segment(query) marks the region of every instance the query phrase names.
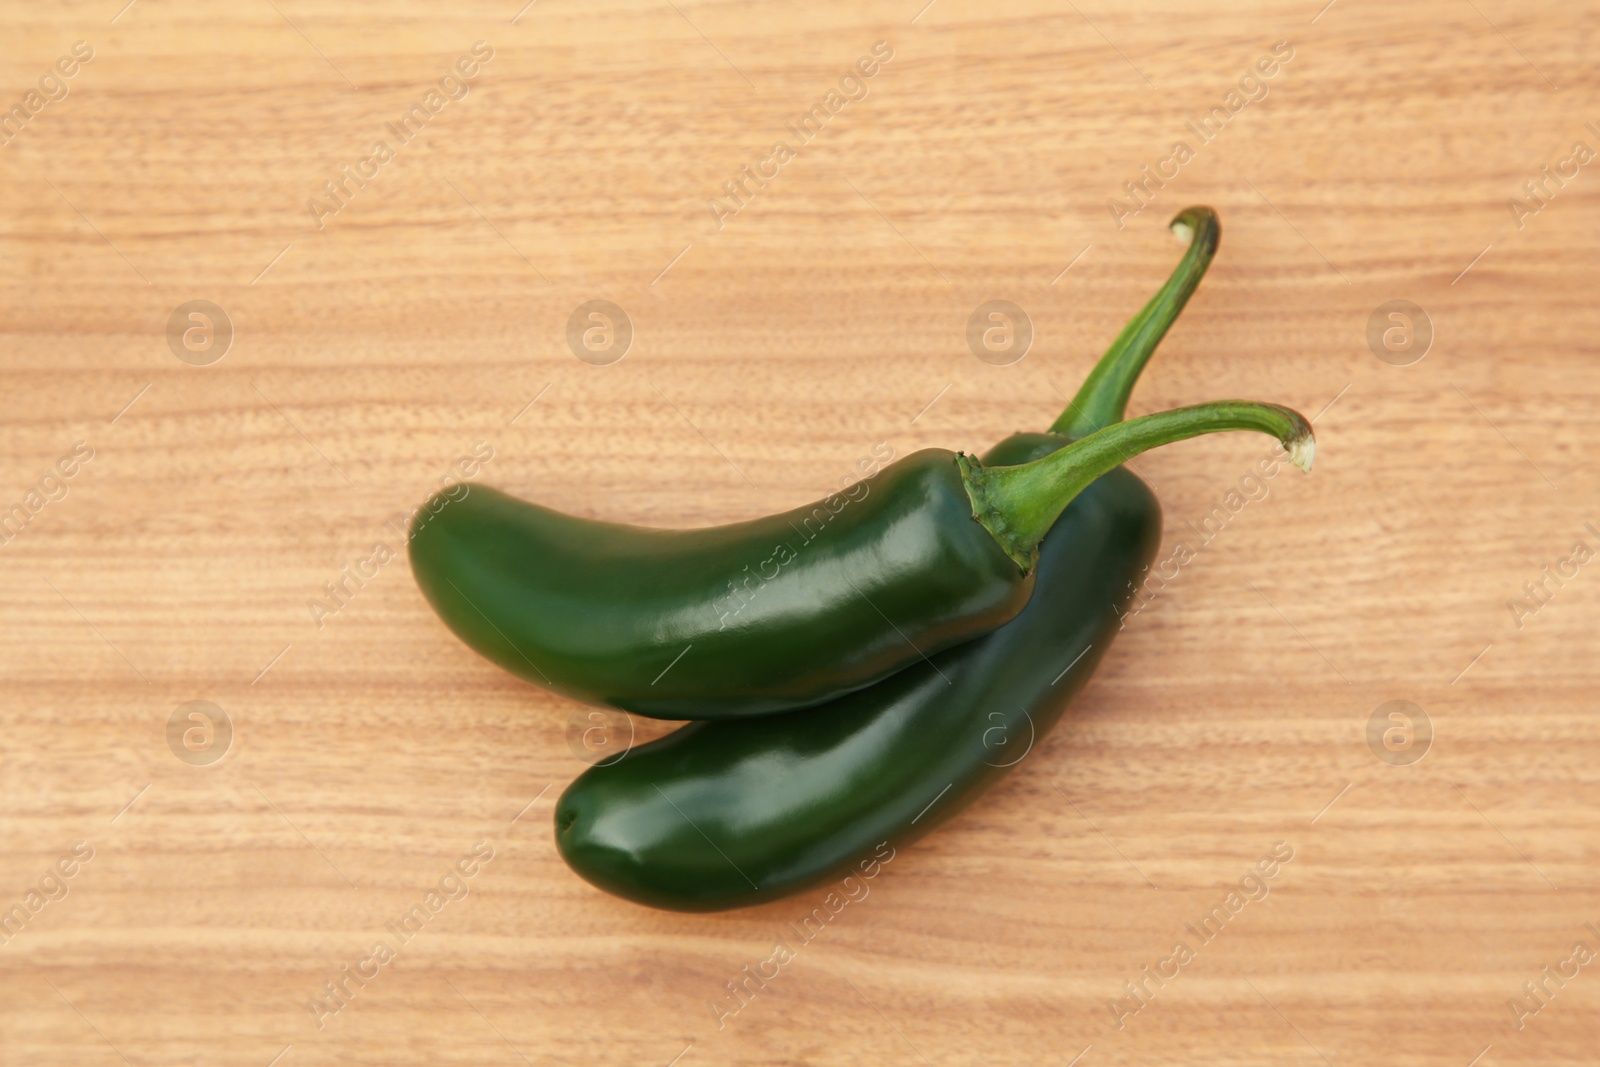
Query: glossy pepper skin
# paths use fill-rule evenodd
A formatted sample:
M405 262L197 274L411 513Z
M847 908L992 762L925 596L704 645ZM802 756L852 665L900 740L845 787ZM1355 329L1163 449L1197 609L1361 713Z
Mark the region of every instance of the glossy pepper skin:
M991 633L820 707L743 722L697 722L580 775L559 798L555 814L557 848L574 872L606 891L648 906L681 911L713 911L758 904L834 877L885 842L898 849L957 812L1024 757L1054 724L1108 649L1135 581L1153 558L1160 540L1160 506L1146 484L1121 467L1098 479L1069 505L1040 547L1034 596L1020 614ZM985 464L1015 464L1060 448L1069 440L1052 434L1020 434L1004 440L983 457Z
M568 696L660 718L738 718L812 704L871 683L919 658L1002 624L1026 604L1034 584L974 517L953 452L932 449L912 454L814 506L738 524L691 530L651 529L576 518L479 485L418 523L410 547L413 571L426 598L463 641L505 669Z

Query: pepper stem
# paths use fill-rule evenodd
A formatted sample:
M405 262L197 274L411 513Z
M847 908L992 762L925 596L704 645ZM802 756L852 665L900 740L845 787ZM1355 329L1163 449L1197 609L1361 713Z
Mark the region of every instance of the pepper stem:
M1184 209L1168 225L1176 234L1189 240L1189 248L1165 284L1120 333L1084 381L1074 399L1051 427L1050 432L1079 439L1122 420L1131 392L1146 363L1199 284L1216 253L1220 238L1220 225L1216 214L1210 207L1194 206Z
M1239 400L1226 400L1174 409L1123 421L1092 433L1047 456L1022 465L984 468L976 458L958 454L957 461L977 520L986 527L1025 574L1032 569L1039 543L1072 499L1096 479L1140 453L1172 442L1223 431L1250 430L1275 436L1286 449L1289 461L1308 474L1313 463L1315 440L1310 424L1297 412L1284 406Z

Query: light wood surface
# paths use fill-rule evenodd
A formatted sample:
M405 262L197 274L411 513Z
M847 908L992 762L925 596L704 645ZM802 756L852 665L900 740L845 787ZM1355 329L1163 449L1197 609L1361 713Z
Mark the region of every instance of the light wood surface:
M1506 603L1596 534L1598 161L1518 223L1508 200L1596 136L1600 27L1587 5L1503 0L1105 3L588 3L342 4L73 1L5 8L0 105L17 105L79 40L94 54L0 151L0 505L9 510L81 441L94 454L0 551L7 633L0 657L0 906L28 916L0 948L0 1064L326 1064L1592 1064L1600 1060L1600 963L1545 980L1600 923L1600 562L1581 568L1519 622ZM873 446L973 448L1050 422L1091 362L1176 262L1165 219L1190 202L1216 206L1225 226L1220 258L1134 397L1136 411L1241 394L1321 412L1316 473L1280 473L1133 619L1070 717L980 804L909 848L720 1029L713 1005L824 892L731 914L683 918L609 899L568 872L552 847L552 801L583 765L567 743L577 706L510 679L451 639L396 558L318 625L308 604L373 549L477 441L494 450L477 479L577 513L666 526L732 521L817 498ZM1266 454L1261 440L1236 436L1173 446L1139 462L1164 500L1167 552ZM708 205L881 40L894 56L721 230ZM308 205L481 40L494 58L319 229ZM494 856L337 1014L307 1008L482 840ZM972 309L997 298L1025 308L1037 337L1019 363L980 363L963 340ZM624 307L636 337L620 363L591 366L567 349L567 316L594 298ZM1422 361L1396 367L1368 349L1368 317L1391 299L1423 307L1436 335ZM1420 762L1383 763L1366 743L1369 717L1390 699L1425 708L1436 737ZM236 335L219 362L190 366L168 346L168 317L191 299L223 307ZM1294 859L1208 944L1187 933L1280 840ZM194 699L223 708L235 734L221 760L167 744L168 717ZM1294 55L1209 144L1188 131L1280 40ZM1106 202L1181 139L1195 156L1119 231ZM1109 1005L1183 939L1195 957L1120 1026ZM1518 1028L1508 1001L1539 979L1553 995Z

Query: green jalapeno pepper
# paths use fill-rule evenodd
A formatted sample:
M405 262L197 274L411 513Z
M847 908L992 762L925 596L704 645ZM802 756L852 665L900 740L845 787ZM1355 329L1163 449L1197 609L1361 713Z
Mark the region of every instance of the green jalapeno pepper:
M819 707L743 721L698 722L628 752L620 761L587 769L563 793L554 811L557 847L570 867L594 886L637 903L680 911L712 911L761 903L834 877L886 841L898 850L965 806L1039 742L1094 670L1116 633L1134 581L1155 555L1160 536L1160 507L1144 483L1124 468L1106 474L1073 500L1040 546L1035 593L1020 614L991 633ZM983 457L986 463L1014 463L1065 446L1066 437L1024 433L1005 440Z
M632 901L673 910L708 911L756 904L836 876L874 849L907 844L959 810L1034 749L1093 671L1120 627L1120 616L1160 543L1160 507L1150 489L1124 468L1097 479L1070 503L1040 547L1034 596L1020 614L994 632L820 707L743 722L699 722L580 775L559 798L554 817L558 850L573 869L594 885ZM1130 323L1049 434L1014 434L982 457L991 468L1025 464L1121 419L1133 384L1163 332L1146 319Z
M578 699L662 718L741 718L816 704L872 683L920 659L992 629L1019 613L1033 592L1036 547L1064 507L1094 479L1148 448L1202 434L1243 428L1273 434L1309 469L1312 441L1306 420L1286 408L1238 400L1199 405L1115 424L1139 370L1200 279L1217 247L1218 227L1210 209L1189 209L1173 222L1190 237L1190 248L1166 285L1125 329L1086 385L1084 399L1056 425L1082 438L1027 464L987 464L938 448L917 452L819 504L763 519L700 530L654 530L573 517L479 486L457 501L440 500L421 510L411 532L411 561L419 586L444 621L465 643L511 672Z

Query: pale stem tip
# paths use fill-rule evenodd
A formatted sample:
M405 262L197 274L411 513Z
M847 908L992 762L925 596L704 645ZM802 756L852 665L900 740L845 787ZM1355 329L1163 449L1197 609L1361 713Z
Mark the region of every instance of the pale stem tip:
M1315 456L1315 436L1309 435L1295 440L1286 445L1289 461L1302 472L1309 474L1312 468Z

